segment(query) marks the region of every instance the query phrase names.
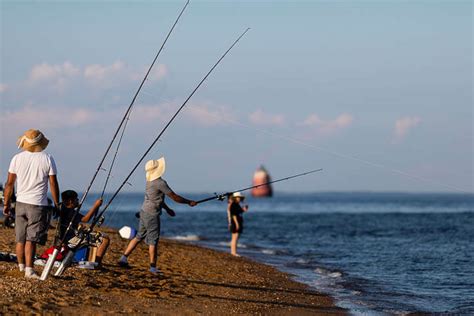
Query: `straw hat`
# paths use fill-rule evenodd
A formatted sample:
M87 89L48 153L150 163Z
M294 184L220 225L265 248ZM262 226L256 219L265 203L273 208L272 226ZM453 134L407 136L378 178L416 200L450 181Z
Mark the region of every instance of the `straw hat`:
M152 181L159 178L164 174L165 170L165 159L166 158L162 157L157 160L150 160L146 163L145 167L146 175L146 180L148 181Z
M232 194L232 197L233 199L238 198L243 199L241 200L245 199L245 196L240 192L236 192Z
M43 134L40 130L30 129L25 132L23 136L19 137L17 144L19 149L21 149L32 152L40 152L44 150L48 145L49 141Z

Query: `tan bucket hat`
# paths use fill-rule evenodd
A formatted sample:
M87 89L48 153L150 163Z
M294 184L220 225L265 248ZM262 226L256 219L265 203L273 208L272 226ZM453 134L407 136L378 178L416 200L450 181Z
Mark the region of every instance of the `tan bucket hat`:
M150 160L146 163L145 167L146 175L146 180L148 181L152 181L159 178L164 174L165 170L165 159L166 158L162 157L157 160Z
M19 137L17 142L18 148L24 150L32 152L40 152L44 150L48 145L49 141L43 134L40 130L30 129L25 132L23 136Z

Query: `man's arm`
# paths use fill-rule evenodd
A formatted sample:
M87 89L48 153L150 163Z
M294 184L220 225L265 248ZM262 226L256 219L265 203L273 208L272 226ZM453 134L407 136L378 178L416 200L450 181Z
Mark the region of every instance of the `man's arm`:
M167 194L171 199L178 203L184 204L188 204L190 206L194 206L198 204L195 201L191 200L189 200L177 194L172 191L171 192Z
M100 207L102 205L103 201L102 199L98 199L84 217L82 217L81 221L85 223L89 221L91 217L95 214Z
M9 215L10 213L11 198L13 193L14 188L14 184L16 180L16 174L12 173L8 173L7 183L5 184L4 193L4 205L3 214L5 215Z
M54 205L58 208L59 206L59 186L56 175L50 175L49 177L50 189L53 200Z

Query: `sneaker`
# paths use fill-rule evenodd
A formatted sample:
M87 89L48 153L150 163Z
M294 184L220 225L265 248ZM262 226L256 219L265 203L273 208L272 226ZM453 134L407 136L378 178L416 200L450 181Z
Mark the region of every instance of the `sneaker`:
M30 274L25 274L25 277L29 279L40 279L40 276L39 276L35 273L34 272Z
M121 267L129 267L129 263L128 262L127 257L126 257L123 255L122 255L118 262L118 265Z
M121 267L127 268L128 266L129 268L129 263L124 261L118 261L118 265Z
M163 275L163 272L159 269L155 267L151 267L150 266L149 271L152 273L156 275Z

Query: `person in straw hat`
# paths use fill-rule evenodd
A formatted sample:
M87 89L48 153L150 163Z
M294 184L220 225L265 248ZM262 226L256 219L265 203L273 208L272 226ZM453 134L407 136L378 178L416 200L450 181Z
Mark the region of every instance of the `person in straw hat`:
M19 269L25 272L25 278L38 278L33 269L33 260L36 250L36 243L44 244L47 238L48 220L48 200L47 195L49 182L52 197L56 208L59 203L59 187L56 175L57 174L55 162L52 156L43 150L48 146L49 140L39 130L29 129L17 140L18 148L23 150L12 158L9 168L7 182L5 188L4 206L3 215L9 215L11 210L11 198L16 181L16 216L15 221L16 251Z
M229 201L227 209L229 225L229 229L231 233L231 254L234 256L239 256L237 253L237 246L240 235L243 231L243 218L242 214L248 210L248 205L241 207L240 202L244 200L245 196L240 193L242 192L235 192L229 197Z
M119 261L119 265L124 267L128 266L128 257L139 243L144 239L149 248L150 267L149 271L155 274L161 274L161 272L156 266L158 251L158 243L160 235L160 216L164 204L165 194L178 203L187 204L194 207L197 203L195 201L189 200L173 192L162 176L165 171L165 160L162 156L159 160L150 160L145 164L146 178L146 185L145 196L139 216L139 227L137 235L129 243Z

